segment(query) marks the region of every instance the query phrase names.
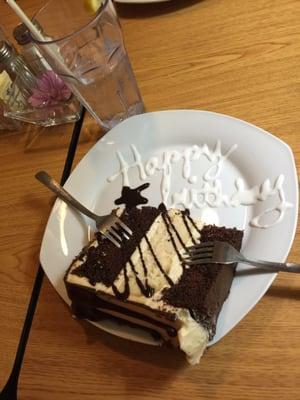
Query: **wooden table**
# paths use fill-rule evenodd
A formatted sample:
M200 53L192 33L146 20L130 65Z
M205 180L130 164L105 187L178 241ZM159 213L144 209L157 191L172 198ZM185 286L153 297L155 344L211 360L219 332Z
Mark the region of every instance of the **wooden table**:
M19 398L23 400L160 399L288 399L293 400L300 399L300 275L281 274L259 303L234 330L206 353L200 365L195 367L188 366L181 355L168 349L158 349L128 342L111 336L89 325L72 319L69 311L46 278L44 282L26 353L19 384ZM232 115L260 126L287 142L293 149L297 166L300 171L300 144L299 137L300 115L300 0L211 0L195 1L173 0L168 3L118 6L128 51L148 110L183 108L211 110ZM53 200L52 196L33 177L37 170L44 168L56 177L60 177L72 129L71 125L48 129L25 126L20 134L0 135L0 172L1 188L0 221L1 276L0 285L0 388L4 385L11 368L38 264L40 243ZM96 124L89 117L84 126L77 152L76 164L101 135ZM0 4L1 24L10 32L17 20L3 0ZM300 260L300 232L298 231L288 260ZM22 0L21 4L28 9L35 4L33 0Z

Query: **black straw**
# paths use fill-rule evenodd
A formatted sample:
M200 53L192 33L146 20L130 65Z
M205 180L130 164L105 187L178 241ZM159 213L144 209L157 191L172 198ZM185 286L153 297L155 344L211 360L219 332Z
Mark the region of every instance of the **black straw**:
M39 264L34 283L30 299L19 342L12 370L9 378L0 395L0 400L17 400L17 393L18 381L29 336L33 319L38 301L44 276L44 272L41 264ZM61 178L61 186L65 183L71 172L73 162L85 114L85 110L83 107L80 119L75 123L63 171Z

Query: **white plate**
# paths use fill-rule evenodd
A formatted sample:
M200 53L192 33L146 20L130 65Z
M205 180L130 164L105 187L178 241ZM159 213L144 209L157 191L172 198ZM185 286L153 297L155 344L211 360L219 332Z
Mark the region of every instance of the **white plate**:
M210 168L210 187L219 183L223 197L232 195L237 191L236 182L240 177L244 183L244 202L249 201L249 192L245 199L245 188L252 188L257 184L257 194L262 187L267 191L269 178L269 187L274 189L272 195L251 205L208 207L201 209L191 208L192 216L201 216L209 221L230 227L234 226L245 230L243 249L245 255L267 260L284 261L288 254L294 237L297 220L298 190L297 177L292 151L284 142L259 128L240 120L224 115L203 111L165 111L145 114L128 119L114 128L92 148L73 171L65 186L71 193L90 209L100 214L109 213L114 205L114 200L119 197L123 183L121 175L111 182L107 180L120 170L119 160L116 153L118 150L129 165L134 161L131 145L135 146L144 164L155 155L159 161L167 150L175 150L180 152L194 145L207 145L212 155L218 153L215 147L218 140L220 145L219 172L205 156L191 163L192 170L190 179L182 177L182 161L172 163L169 198L166 205L170 205L173 194L182 190L198 189L202 186L205 171ZM93 228L93 222L75 212L58 199L50 215L44 236L40 255L41 263L49 279L62 298L69 304L63 281L64 274L72 260L87 242ZM212 343L216 342L234 327L260 299L276 277L276 273L246 274L243 266L239 266L237 275L234 280L229 297L224 304L218 321L216 334ZM131 330L108 322L96 324L101 328L122 337L147 343L154 341L137 330ZM157 172L146 180L151 185L143 194L148 197L150 205L158 205L162 200L161 194L162 172ZM283 209L282 218L278 220L279 212L271 213L261 219L259 223L273 225L264 229L251 226L250 221L269 208ZM137 167L131 167L127 174L132 187L138 186L143 182L140 178ZM213 195L206 199L213 202ZM231 149L231 154L222 158Z

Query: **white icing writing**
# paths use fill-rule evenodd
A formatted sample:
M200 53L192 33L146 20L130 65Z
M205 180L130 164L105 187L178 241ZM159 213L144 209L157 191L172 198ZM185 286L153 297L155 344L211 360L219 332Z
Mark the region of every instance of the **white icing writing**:
M286 210L293 207L292 203L287 202L285 196L284 189L283 191L284 176L280 175L276 180L273 187L271 185L268 179L262 184L259 190L257 198L258 200L263 201L268 197L273 195L278 194L279 200L280 200L279 204L272 208L267 209L257 216L250 221L250 225L254 227L267 228L281 222L284 217ZM261 220L263 216L274 214L275 211L277 213L277 217L273 223L274 224L260 224L259 220Z
M141 156L134 145L130 145L133 157L133 161L128 163L119 151L117 152L120 168L118 172L108 178L109 183L121 176L123 186L130 186L129 177L130 170L134 168L138 169L140 179L145 180L156 173L161 173L160 187L162 202L167 206L171 197L171 207L183 206L185 208L190 209L194 207L200 209L209 207L214 208L222 206L230 207L247 206L262 202L271 197L277 196L280 202L272 208L268 208L249 222L251 226L259 228L267 228L279 223L283 218L287 209L291 208L293 205L286 200L283 188L284 179L283 175L278 176L272 185L270 179L266 179L263 183L247 189L244 181L241 177L235 180L235 191L231 196L227 194L223 193L222 183L220 177L225 160L236 150L237 144L231 146L223 155L221 147L221 142L217 141L214 149L210 149L206 144L200 146L196 145L186 148L181 151L175 150L169 150L165 151L158 157L153 156L147 162L143 163ZM190 187L184 187L181 191L170 194L171 188L172 169L174 164L182 163L182 176L185 181L190 184L194 184L198 183L199 174L195 176L192 172L192 162L200 159L200 157L205 157L210 163L209 167L204 171L201 177L202 181L198 188ZM271 223L261 223L262 219L268 215L274 215Z
M130 165L125 161L122 154L118 151L116 153L119 160L120 168L119 172L107 179L110 183L111 182L115 180L119 175L121 175L123 179L123 186L130 186L128 172L131 168L137 167L139 171L140 179L144 181L147 177L143 164L141 160L141 156L134 145L130 145L134 156L134 162Z

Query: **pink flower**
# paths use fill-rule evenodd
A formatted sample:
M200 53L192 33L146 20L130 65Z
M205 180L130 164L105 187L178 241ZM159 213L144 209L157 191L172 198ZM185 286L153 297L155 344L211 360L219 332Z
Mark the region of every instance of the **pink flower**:
M28 100L31 106L36 107L40 107L53 106L60 102L68 100L71 96L71 91L66 85L60 77L53 71L46 71L37 81L37 87L32 89L32 94Z

